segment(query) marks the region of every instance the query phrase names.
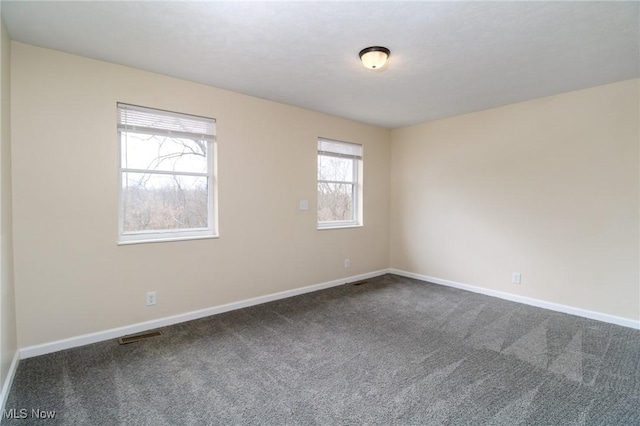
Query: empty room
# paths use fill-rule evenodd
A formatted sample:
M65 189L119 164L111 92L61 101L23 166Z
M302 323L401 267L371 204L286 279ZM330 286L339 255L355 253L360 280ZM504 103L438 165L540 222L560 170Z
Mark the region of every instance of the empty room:
M0 0L0 396L2 425L212 425L216 424L315 425L639 425L640 421L640 2L542 2L18 1Z

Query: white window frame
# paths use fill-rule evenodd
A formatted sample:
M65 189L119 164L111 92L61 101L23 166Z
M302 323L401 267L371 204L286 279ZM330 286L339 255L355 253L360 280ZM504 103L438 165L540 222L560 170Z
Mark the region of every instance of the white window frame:
M215 119L188 114L172 112L163 110L132 105L123 103L117 103L118 117L117 121L119 208L118 217L118 245L158 242L190 240L196 239L217 238L217 193L216 189L217 179L216 169L217 165L217 146L215 132ZM125 173L140 173L158 175L206 177L208 193L207 214L208 227L158 230L124 231L124 216L123 177ZM131 168L123 167L122 160L123 148L122 133L128 131L139 133L145 133L153 135L165 135L190 138L198 137L202 140L206 140L207 173L169 171ZM205 135L164 129L155 129L138 125L128 125L120 122L120 109L129 109L135 111L141 111L166 116L182 117L190 119L205 120L213 125L213 133Z
M354 163L352 168L353 174L351 181L343 181L323 180L319 178L319 173L316 173L317 180L317 184L322 183L347 184L352 186L352 220L330 221L320 221L319 216L317 220L317 230L348 228L359 227L363 226L363 185L362 181L363 173L363 158L362 154L363 148L361 144L340 141L319 137L318 142L317 159L321 156L330 156L351 159ZM346 154L326 149L323 145L323 142L341 145L349 151L354 151L356 154Z

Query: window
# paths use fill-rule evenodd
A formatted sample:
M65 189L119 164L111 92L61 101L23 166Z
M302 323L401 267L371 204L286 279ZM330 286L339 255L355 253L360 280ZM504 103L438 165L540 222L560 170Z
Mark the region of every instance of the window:
M214 236L216 231L215 220L214 189L215 119L206 118L118 103L118 132L120 151L120 189L119 242L124 243L193 238Z
M362 189L362 145L318 138L318 228L329 228L357 226L362 224Z

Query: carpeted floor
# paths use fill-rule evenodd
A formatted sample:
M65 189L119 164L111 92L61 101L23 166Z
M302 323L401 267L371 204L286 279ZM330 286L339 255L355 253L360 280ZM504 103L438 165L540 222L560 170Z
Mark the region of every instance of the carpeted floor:
M25 419L3 419L2 425L53 424L78 425L204 425L208 424L327 425L335 424L424 425L640 425L640 331L387 274L362 285L347 285L164 328L164 335L147 341L121 346L114 340L21 361L5 409L15 409L14 418L26 413ZM54 420L39 420L32 416L32 409L57 412Z

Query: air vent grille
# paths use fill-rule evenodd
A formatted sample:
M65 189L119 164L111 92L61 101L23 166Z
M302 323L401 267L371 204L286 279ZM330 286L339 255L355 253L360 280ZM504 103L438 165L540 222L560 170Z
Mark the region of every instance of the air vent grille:
M122 337L118 339L118 343L121 345L138 342L144 340L154 337L160 336L163 334L162 331L151 331L153 332L148 332L131 335Z

